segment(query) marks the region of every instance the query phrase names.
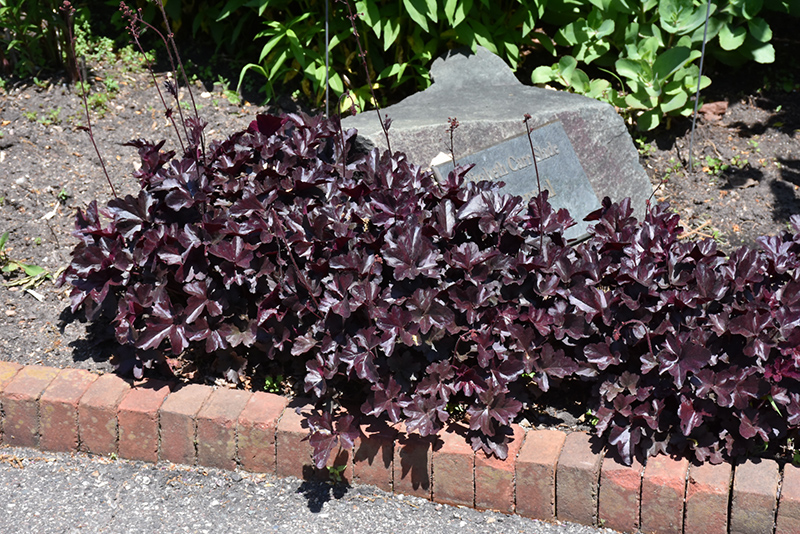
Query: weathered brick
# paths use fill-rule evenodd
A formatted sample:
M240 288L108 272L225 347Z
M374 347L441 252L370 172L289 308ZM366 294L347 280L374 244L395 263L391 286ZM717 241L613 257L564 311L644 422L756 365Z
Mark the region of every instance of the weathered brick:
M389 426L385 421L374 419L367 419L367 422L361 425L361 434L355 445L353 478L355 482L374 485L387 492L393 491L393 467L394 447L397 436L397 430Z
M23 367L22 365L16 363L0 361L0 410L2 410L2 393L5 388ZM3 442L4 428L6 424L2 417L0 419L0 442Z
M18 373L23 369L23 365L13 362L0 361L0 392L4 391L5 388Z
M91 384L79 401L78 408L79 436L80 440L79 447L81 451L97 454L117 453L118 431L117 409L130 388L130 384L112 373L101 376Z
M5 429L4 441L10 445L32 447L38 446L39 438L39 399L47 387L59 373L59 369L39 366L26 366L17 373L0 394L0 398L5 414Z
M416 434L410 434L405 431L404 425L400 425L398 440L394 449L393 471L394 491L401 494L418 496L427 499L432 499L431 471L432 438L423 438Z
M312 458L313 450L308 441L302 441L308 434L308 428L305 423L303 413L309 414L313 408L306 399L295 399L285 409L278 423L276 435L276 470L279 477L293 476L301 479L310 477L314 471ZM298 408L301 413L297 412Z
M494 456L489 457L482 451L478 451L475 455L475 507L481 509L490 509L513 514L515 510L515 467L516 459L525 438L525 430L518 425L512 425L513 436L509 436L507 459L502 461Z
M600 525L622 532L631 533L636 531L640 524L640 499L641 493L643 465L635 457L630 466L619 461L618 456L614 451L608 451L602 463L600 479L598 511Z
M255 392L252 396L239 417L237 425L237 438L239 459L243 468L250 472L276 473L275 437L278 421L289 402L285 397L263 392Z
M451 424L446 431L440 432L433 448L432 457L433 500L440 503L473 507L475 495L474 483L475 469L474 460L475 454L467 440L467 427L457 424Z
M529 430L526 435L525 440L516 461L516 510L518 514L528 517L541 520L552 521L556 519L556 470L560 454L566 439L566 434L557 430L547 429L543 430Z
M221 388L213 391L211 395L203 405L197 417L197 456L199 465L233 470L237 467L236 426L239 417L253 393L225 388Z
M179 388L168 396L159 410L160 433L159 448L159 455L160 459L180 464L194 465L197 457L196 443L197 435L197 415L213 391L212 387L198 384L189 384Z
M715 465L705 463L701 465L691 465L689 469L685 506L684 533L701 532L705 534L726 534L728 530L728 510L732 473L732 468L730 464L726 463Z
M647 460L642 483L641 508L641 529L645 532L656 532L665 534L674 533L680 534L683 530L684 499L686 492L686 480L689 463L685 458L677 459L664 454L660 454Z
M783 482L781 486L781 493L778 508L775 534L800 534L800 467L790 464L786 464L783 469Z
M730 534L744 534L769 533L773 532L777 502L777 493L780 477L778 464L773 460L760 459L749 460L735 467L730 520Z
M559 458L556 480L557 503L557 520L569 521L586 525L596 525L597 518L599 474L603 455L592 451L589 435L583 432L572 432L567 436Z
M66 369L61 371L45 390L40 399L40 438L39 445L43 450L65 452L77 450L79 442L78 423L78 402L99 375L83 370L73 369Z
M119 439L119 455L124 458L152 462L158 462L159 425L158 414L161 406L169 393L169 384L158 381L151 381L130 390L121 403L118 409Z

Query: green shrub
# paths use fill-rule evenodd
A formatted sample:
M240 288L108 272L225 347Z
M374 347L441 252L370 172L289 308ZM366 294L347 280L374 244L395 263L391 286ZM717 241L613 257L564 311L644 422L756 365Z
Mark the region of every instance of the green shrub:
M530 41L534 25L544 6L532 0L379 0L358 0L353 4L360 17L357 23L375 88L385 97L402 86L407 90L421 90L430 85L429 68L434 58L452 48L465 46L475 50L478 44L501 56L514 68L519 64L521 46ZM254 9L263 22L263 30L256 36L263 45L257 61L248 64L242 69L239 84L249 72L259 73L264 79L263 91L270 98L280 87L299 79L299 89L316 104L323 102L325 83L325 2L321 0L290 2L286 0L256 0L245 3L241 0L230 0L227 6L240 5ZM341 107L348 108L353 100L361 110L372 97L358 59L358 50L344 3L340 1L330 4L330 88L337 97L347 92L352 100L344 99Z
M540 66L532 73L532 82L538 84L555 82L575 92L605 100L625 110L635 119L640 130L650 130L658 126L664 116L689 116L693 107L692 96L697 88L705 19L708 7L706 1L680 0L647 0L643 2L631 2L627 0L553 0L548 2L542 23L560 29L553 34L560 60L550 66ZM775 59L771 28L765 17L782 13L797 13L791 8L798 2L751 0L722 1L713 0L707 38L710 56L729 65L740 65L748 61L771 64ZM704 76L699 87L706 88L712 81ZM591 80L586 71L590 68L598 74Z
M72 79L77 79L77 73L68 66L74 64L68 56L66 19L60 11L62 0L0 0L0 27L5 30L0 35L0 71L4 76L12 74L25 77L34 75L42 71L57 68L65 68ZM87 11L81 10L78 17L85 17Z

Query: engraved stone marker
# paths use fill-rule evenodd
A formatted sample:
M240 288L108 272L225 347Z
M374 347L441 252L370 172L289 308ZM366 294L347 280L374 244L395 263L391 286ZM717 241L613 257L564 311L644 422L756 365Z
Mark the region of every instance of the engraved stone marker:
M535 128L548 125L556 121L560 124L591 187L591 194L600 199L607 196L616 202L630 196L637 217L644 215L645 202L652 192L652 185L640 164L638 154L622 119L609 104L568 92L549 90L523 85L501 58L478 46L477 52L453 51L434 61L431 70L433 84L427 89L383 110L393 120L389 133L393 150L407 153L411 162L426 168L440 152L449 153L446 145L448 117L456 117L461 125L454 133L454 149L457 161L462 161L462 155L472 154L524 133L523 115L527 113L532 117L531 126ZM382 151L387 145L374 111L343 119L343 128L358 128L358 141L365 150L377 145ZM586 215L570 212L574 220L579 221ZM534 178L528 192L536 188ZM543 151L548 150L546 141L542 146ZM563 198L574 193L564 193Z
M504 181L503 193L522 196L526 201L538 193L536 170L537 166L542 190L548 189L550 203L556 209L566 208L578 224L565 231L566 239L579 239L587 235L586 229L588 225L583 219L587 214L599 208L600 204L581 166L561 123L556 121L532 130L531 138L536 156L536 166L534 166L528 137L524 133L495 145L463 157L456 154L456 162L461 165L476 164L465 176L469 181ZM453 168L453 162L432 166L438 177L446 176Z

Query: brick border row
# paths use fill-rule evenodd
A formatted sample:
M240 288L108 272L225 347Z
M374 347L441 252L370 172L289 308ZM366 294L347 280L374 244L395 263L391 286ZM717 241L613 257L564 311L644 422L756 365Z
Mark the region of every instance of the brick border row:
M594 449L589 436L581 432L566 433L556 430L527 430L515 425L506 462L473 451L464 438L466 428L455 426L434 439L424 439L374 420L362 427L362 434L352 452L342 451L330 461L347 466L342 476L349 481L374 485L386 491L418 496L438 502L511 513L542 520L559 520L612 528L622 532L800 534L800 468L789 464L781 466L773 460L749 461L739 465L692 465L686 460L662 455L649 459L646 464L621 465L612 455ZM196 385L177 386L152 380L134 385L112 374L99 375L84 371L0 362L0 440L5 444L58 452L78 451L152 462L163 461L306 478L320 476L312 466L311 451L299 411L309 407L276 395Z

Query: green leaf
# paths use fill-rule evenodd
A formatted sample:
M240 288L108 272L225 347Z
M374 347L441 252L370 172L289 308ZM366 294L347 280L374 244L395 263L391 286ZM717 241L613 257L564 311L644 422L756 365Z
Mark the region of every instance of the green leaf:
M245 75L248 71L252 69L261 74L266 78L269 79L268 72L260 65L255 63L251 63L244 66L240 72L240 75L237 87L237 94L240 90Z
M27 276L35 277L46 273L46 269L36 265L19 264L24 271Z
M576 58L580 61L587 64L591 63L595 60L603 56L611 50L611 44L606 41L597 41L587 45L581 46L576 54Z
M742 15L745 19L750 20L754 18L761 10L763 6L763 0L744 0L742 7Z
M448 22L452 27L456 26L455 19L455 12L456 8L459 3L459 0L445 0L444 11Z
M398 37L400 32L400 19L387 19L384 21L383 32L383 46L385 52L394 44Z
M746 29L742 26L738 26L732 29L730 25L725 25L720 28L719 39L721 48L729 51L737 49L743 44L747 35Z
M757 17L747 22L750 35L756 40L763 43L766 43L770 41L772 37L772 30L766 21L759 17Z
M464 46L468 46L474 54L477 50L477 43L475 33L469 23L459 24L455 29L457 37L457 41Z
M356 11L363 14L361 20L372 29L378 39L380 39L382 26L381 23L380 10L373 0L360 0L355 3Z
M554 67L550 67L542 65L536 68L532 73L531 78L531 82L534 84L542 84L547 83L552 81L556 78L555 74L556 70Z
M522 25L522 31L521 36L524 38L535 29L535 19L532 11L527 11L523 20Z
M403 0L403 4L410 18L427 33L429 33L428 19L427 14L427 6L425 0Z
M683 47L677 47L666 50L659 55L653 65L653 73L655 78L660 81L664 81L671 75L686 64L690 57L691 49Z
M288 50L283 50L274 61L271 70L270 68L268 79L271 81L275 80L283 65L288 58L289 54Z
M671 98L662 102L660 107L665 114L677 110L681 108L686 104L688 100L688 96L685 91L681 91Z
M476 42L493 53L499 55L497 48L492 39L492 33L481 23L475 20L472 20L467 23L472 27Z
M472 8L473 4L473 0L464 0L459 2L456 8L454 13L452 27L454 28L458 26L466 19L470 12Z
M218 22L223 20L226 18L232 13L238 9L248 1L246 0L231 0L221 9L216 21Z
M531 38L538 40L539 44L547 51L551 54L555 56L556 52L553 42L549 36L542 32L534 32Z
M614 98L607 93L613 92L613 90L609 81L602 79L595 79L590 82L588 90L585 94L591 98L600 99L606 99L607 97Z
M427 0L427 17L435 23L438 23L438 4L437 0Z
M659 0L659 20L661 28L671 34L682 35L693 31L705 22L706 8L706 4L695 7L693 0Z
M519 48L515 43L506 41L504 44L506 51L506 55L509 60L509 63L514 66L518 65L520 60L520 52Z
M635 80L638 80L644 73L643 67L641 62L628 59L621 59L616 61L615 66L617 74L623 77Z
M570 56L565 56L559 61L558 66L559 73L564 79L568 81L572 76L577 67L578 62L574 57Z
M574 46L581 42L587 41L589 37L584 29L586 25L585 19L581 18L573 22L564 26L556 33L555 40L557 43L563 46Z
M747 55L759 63L766 64L775 62L775 51L772 44L763 44L753 40L748 40L745 46Z
M581 94L586 93L590 88L590 82L587 74L583 71L579 69L575 69L569 79L569 86L574 91Z
M341 95L344 91L344 86L343 81L341 77L338 73L333 73L330 75L329 82L330 87L336 95Z
M646 111L640 115L637 119L637 124L638 128L642 131L648 131L652 130L657 127L660 122L661 114L659 110L652 110Z
M0 251L1 253L4 249L9 237L9 232L7 231L0 236Z

